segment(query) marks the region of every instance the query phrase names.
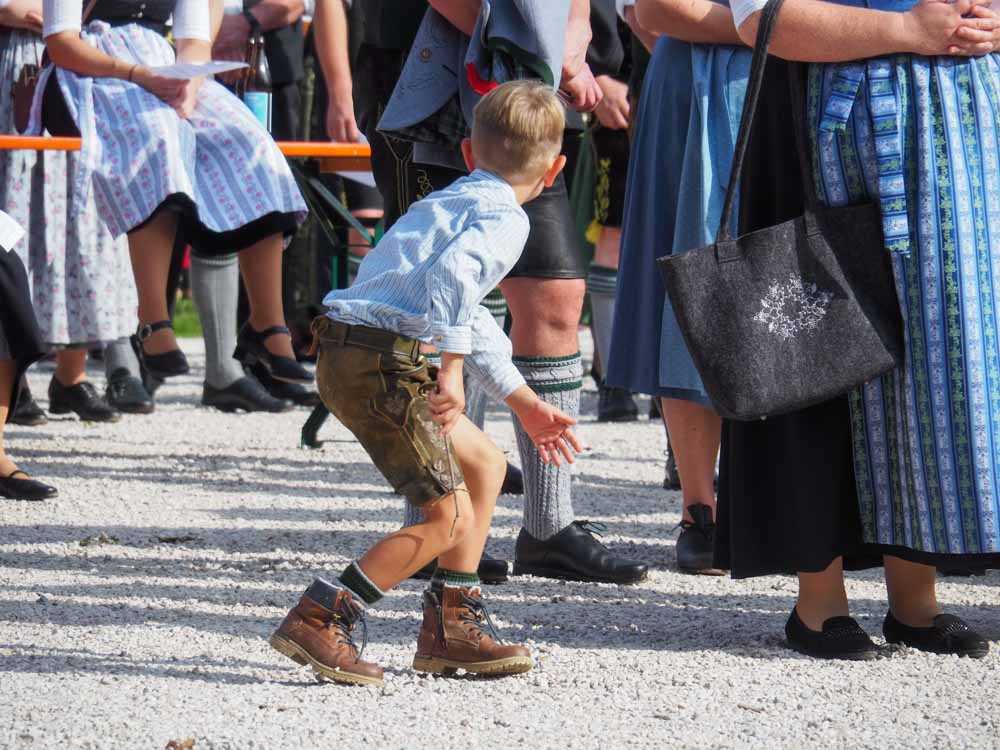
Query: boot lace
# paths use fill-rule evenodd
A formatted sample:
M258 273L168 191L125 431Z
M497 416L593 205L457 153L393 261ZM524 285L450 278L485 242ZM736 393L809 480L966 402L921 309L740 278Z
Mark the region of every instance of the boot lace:
M588 533L593 537L602 537L607 530L607 526L605 524L588 520L581 520L579 521L573 522L580 528ZM597 542L603 547L605 546L602 542Z
M475 629L480 639L484 633L484 629L488 631L491 637L498 642L502 642L486 606L481 599L464 594L461 600L462 608L458 614L458 619L462 622L472 625Z
M350 620L337 612L332 612L323 626L328 630L336 631L340 640L348 645L355 652L355 663L359 662L367 645L367 623L363 611L358 611L356 619ZM360 623L362 634L362 642L359 648L354 638L353 628L356 623Z

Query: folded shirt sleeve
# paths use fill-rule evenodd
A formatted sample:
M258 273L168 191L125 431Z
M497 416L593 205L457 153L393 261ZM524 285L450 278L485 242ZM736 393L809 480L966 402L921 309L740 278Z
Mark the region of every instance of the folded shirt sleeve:
M47 37L65 31L80 31L82 27L83 0L43 0L43 36Z
M477 305L472 318L473 351L465 360L465 367L482 386L492 400L497 403L501 403L526 382L512 361L512 345L490 312L483 305Z
M768 0L731 0L730 7L734 18L734 22L737 29L752 15L757 12L763 10Z
M178 0L173 12L173 35L175 39L185 39L198 40L211 42L211 27L210 4L204 0Z

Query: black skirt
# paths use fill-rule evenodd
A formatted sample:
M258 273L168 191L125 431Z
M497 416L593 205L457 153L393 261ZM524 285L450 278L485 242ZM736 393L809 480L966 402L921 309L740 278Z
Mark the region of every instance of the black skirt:
M755 422L723 421L720 463L715 566L730 570L734 578L823 571L838 557L843 557L846 570L881 566L883 554L945 569L979 569L1000 567L1000 555L938 555L902 548L864 543L854 474L850 412L846 395L802 411ZM770 58L741 186L740 231L745 233L802 215L804 204L791 120L788 114L791 104L787 62Z
M11 416L21 378L27 369L44 355L45 347L32 307L26 271L18 255L0 247L0 360L13 360L15 368L12 393L0 395L0 398L8 398L7 405L11 407L7 414L7 422Z

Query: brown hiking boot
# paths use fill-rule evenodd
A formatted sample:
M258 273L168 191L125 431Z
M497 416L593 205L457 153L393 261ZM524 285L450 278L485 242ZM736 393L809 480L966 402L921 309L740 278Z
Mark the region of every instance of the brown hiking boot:
M363 609L348 592L321 581L315 581L270 638L270 646L302 665L311 667L319 677L341 683L371 685L382 685L383 669L375 663L361 661L366 639L366 633ZM360 621L365 638L360 651L353 639L353 631Z
M440 592L429 588L423 595L423 619L413 666L416 671L452 675L460 668L472 674L503 675L527 672L534 666L528 647L520 645L507 645L501 643L483 602L479 588L461 588L445 586Z

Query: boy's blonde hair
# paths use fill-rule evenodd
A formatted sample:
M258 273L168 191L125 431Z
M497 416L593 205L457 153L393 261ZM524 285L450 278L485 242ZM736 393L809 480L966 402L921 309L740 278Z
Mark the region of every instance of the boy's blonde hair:
M534 180L541 177L560 153L565 122L564 106L550 87L538 81L513 81L501 85L482 98L475 108L472 135L473 152L478 166L497 173L509 180Z

